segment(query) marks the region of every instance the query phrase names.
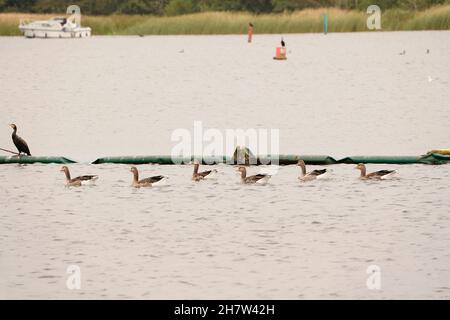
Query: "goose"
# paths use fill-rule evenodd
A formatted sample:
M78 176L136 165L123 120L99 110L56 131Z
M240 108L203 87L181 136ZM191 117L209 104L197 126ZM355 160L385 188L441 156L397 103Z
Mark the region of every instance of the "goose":
M246 168L242 166L241 165L238 169L238 170L241 174L241 182L245 184L266 184L271 177L270 175L264 174L259 174L247 177L246 174Z
M199 181L205 179L210 179L214 177L217 172L217 170L211 170L200 172L198 172L200 164L198 160L196 160L193 162L194 166L194 170L192 176L192 180L197 181Z
M366 167L364 164L360 163L355 168L355 169L359 169L361 172L360 179L388 179L398 172L394 171L396 170L382 170L366 174Z
M133 181L132 186L136 188L145 187L150 187L160 185L167 180L167 177L161 175L157 176L154 176L140 180L139 179L139 174L137 168L133 166L130 170L133 174Z
M309 181L317 179L323 178L328 175L329 171L328 169L315 170L309 173L306 172L306 166L304 160L299 160L297 164L300 167L301 171L299 178L300 181Z
M60 171L65 173L66 177L66 182L67 186L73 186L92 185L96 183L94 182L98 179L98 175L86 175L77 177L72 179L70 173L69 169L67 166L63 166Z
M14 124L10 124L10 127L13 129L12 138L14 144L18 150L19 152L19 157L22 153L30 156L31 156L31 154L28 146L25 140L18 136L17 133L17 126Z

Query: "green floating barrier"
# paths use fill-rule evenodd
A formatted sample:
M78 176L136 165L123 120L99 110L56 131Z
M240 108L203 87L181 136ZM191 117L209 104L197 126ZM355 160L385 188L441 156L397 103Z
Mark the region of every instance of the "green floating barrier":
M75 161L69 159L64 157L46 157L24 156L0 156L0 164L30 164L39 163L48 164L52 163L61 164L66 164L75 163Z
M315 165L322 165L335 164L338 162L334 158L324 155L278 155L278 163L281 165L288 165L297 164L300 159L304 160L306 164ZM277 159L277 156L268 156L264 157L258 157L258 164L265 164L276 163ZM271 160L275 160L272 163Z
M183 157L173 157L165 155L161 156L134 156L108 157L100 158L94 161L93 164L115 163L118 164L159 164L163 165L172 164L186 164L195 159L202 160L202 164L217 164L222 163L233 164L237 164L236 158L223 156L209 157L204 157L194 156L189 158ZM277 160L280 165L296 164L299 159L303 159L307 164L321 164L319 165L334 164L338 163L334 158L324 155L281 155L279 156L268 156L255 158L253 157L246 159L249 164L255 163L259 165L264 164L276 163Z
M433 153L429 153L419 158L418 163L427 164L438 165L443 164L450 163L450 155L446 155Z
M336 162L341 163L354 164L361 163L384 164L411 164L418 163L420 156L350 156L352 157L347 157L339 160Z
M297 163L300 159L304 160L306 164L313 165L327 165L343 163L348 164L366 163L377 164L426 164L437 165L450 163L450 155L433 153L429 153L422 156L352 156L337 160L332 157L324 155L284 155L274 156L252 157L240 159L248 164L253 164L262 165L267 164L292 165ZM165 155L159 156L131 156L109 157L100 158L93 162L93 164L103 164L107 163L118 164L132 164L136 165L143 164L158 164L162 165L187 164L195 159L202 160L202 164L217 164L221 163L230 164L237 164L236 158L223 156L207 157L173 157ZM9 164L13 163L22 164L28 164L39 163L48 164L52 163L61 164L70 164L76 162L64 157L5 156L0 156L0 164Z
M337 160L332 157L324 155L287 155L255 157L251 157L242 160L250 164L256 163L257 165L278 163L280 165L289 165L296 164L300 159L304 160L306 164L313 165L350 164L366 163L373 164L444 164L450 162L450 155L433 154L435 153L422 156L352 156ZM136 156L108 157L100 158L93 162L93 164L115 163L118 164L159 164L163 165L180 164L186 164L195 159L202 160L202 164L217 164L221 163L232 164L237 164L236 158L223 156L209 157L200 157L194 156L189 158L177 157L163 155L161 156Z

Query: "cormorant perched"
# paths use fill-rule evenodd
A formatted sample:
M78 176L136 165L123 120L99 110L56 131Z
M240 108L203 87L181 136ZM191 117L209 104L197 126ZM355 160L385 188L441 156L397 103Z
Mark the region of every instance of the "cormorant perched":
M19 155L22 153L26 154L29 156L31 156L31 154L28 146L25 140L20 137L16 134L17 132L17 126L14 124L10 124L10 126L13 130L12 137L13 142L18 150L19 151Z
M285 47L285 43L282 37L281 42L281 46L284 47Z

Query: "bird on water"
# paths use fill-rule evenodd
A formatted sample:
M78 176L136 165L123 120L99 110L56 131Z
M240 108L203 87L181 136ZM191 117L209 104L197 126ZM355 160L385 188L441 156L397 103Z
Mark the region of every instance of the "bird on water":
M299 176L299 180L302 181L309 181L322 178L327 176L329 172L329 170L325 169L318 170L314 170L311 172L307 173L306 170L306 166L304 160L299 160L297 165L300 167L301 171L301 175Z
M139 174L137 168L133 166L130 170L133 174L133 181L132 186L136 188L145 187L150 187L160 185L164 183L167 178L167 177L161 175L157 176L155 176L139 180Z
M60 171L65 173L67 186L74 186L76 187L84 185L93 185L98 178L98 176L96 175L86 175L77 177L72 179L70 173L69 169L67 166L63 166L60 170Z
M13 129L12 138L14 144L18 150L19 152L19 157L22 153L30 156L31 156L31 154L28 146L25 140L18 136L17 133L17 126L14 124L10 124L10 127Z
M200 164L198 160L194 160L193 165L194 163L194 169L192 177L192 180L196 181L200 181L200 180L213 178L217 172L217 170L211 170L200 172L198 172Z
M266 184L271 177L270 175L264 174L259 174L247 177L246 167L241 166L237 169L241 174L241 182L245 184Z
M394 170L382 170L366 174L366 167L364 164L360 163L355 168L355 169L359 169L361 173L360 175L360 179L388 179L392 177L397 172Z

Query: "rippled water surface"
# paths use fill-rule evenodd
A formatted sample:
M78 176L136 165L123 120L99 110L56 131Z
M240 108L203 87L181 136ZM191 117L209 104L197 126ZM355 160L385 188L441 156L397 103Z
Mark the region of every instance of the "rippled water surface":
M374 33L285 36L289 59L283 62L271 60L279 36L258 36L250 47L241 36L185 37L97 37L79 40L28 40L20 38L0 38L0 147L13 149L8 123L15 122L35 155L63 155L83 163L70 165L73 175L99 174L97 186L67 189L59 165L0 165L0 298L282 298L287 299L310 298L450 298L450 165L369 165L369 171L392 168L400 173L390 181L360 181L353 165L334 165L329 179L299 184L297 166L280 167L277 173L267 167L250 167L251 174L269 170L274 175L267 186L241 186L235 167L220 165L217 181L191 182L191 166L139 165L142 176L161 174L169 176L168 187L133 189L128 165L88 165L97 157L114 155L171 154L171 134L175 128L192 129L195 120L201 120L205 128L280 128L280 153L327 154L337 157L358 154L418 155L434 148L450 147L450 119L450 32L417 32L413 33ZM70 264L81 267L82 290L68 290L66 269ZM381 268L381 290L367 290L367 268L373 264Z

